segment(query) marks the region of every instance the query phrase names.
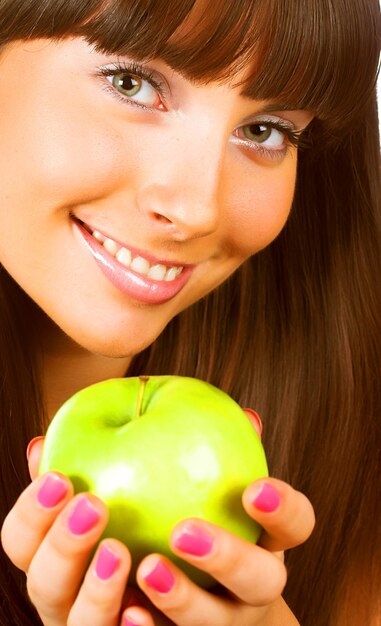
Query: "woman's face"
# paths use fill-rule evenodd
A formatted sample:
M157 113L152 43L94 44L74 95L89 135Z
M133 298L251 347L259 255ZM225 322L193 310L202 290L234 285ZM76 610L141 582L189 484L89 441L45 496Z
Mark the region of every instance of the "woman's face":
M111 356L131 356L151 343L174 316L218 286L249 257L270 243L279 233L287 218L293 197L296 169L296 152L286 135L304 128L312 117L301 111L277 111L273 102L255 102L241 95L239 88L217 82L201 86L188 81L159 60L141 68L133 67L132 59L95 52L84 40L72 38L58 43L47 40L13 43L0 56L0 172L0 261L12 276L65 333L88 350ZM135 76L143 69L145 79Z

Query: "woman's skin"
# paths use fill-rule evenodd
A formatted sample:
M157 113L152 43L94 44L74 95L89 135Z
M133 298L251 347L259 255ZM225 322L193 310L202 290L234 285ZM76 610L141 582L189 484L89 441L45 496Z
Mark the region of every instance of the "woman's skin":
M270 243L280 232L289 214L295 185L297 152L280 130L270 130L270 122L291 125L300 132L313 117L306 111L277 111L275 103L248 100L236 86L214 82L203 86L190 82L157 59L148 66L166 85L163 96L145 80L132 98L140 107L116 90L117 81L104 75L105 69L130 59L97 53L81 39L67 39L59 43L46 40L18 42L7 47L0 59L0 88L1 114L0 261L47 316L41 316L41 338L44 348L44 388L48 417L74 392L93 382L124 374L133 355L152 343L173 317L221 283L249 257ZM179 626L288 625L297 623L280 598L286 578L281 552L306 540L313 528L314 516L309 500L283 482L269 478L279 505L271 512L262 511L252 503L264 485L262 480L250 486L242 497L246 512L266 528L259 546L252 546L205 522L196 521L212 538L213 550L204 557L181 556L212 575L235 596L216 596L198 588L165 558L160 559L173 574L175 586L166 594L150 588L145 578L161 557L149 556L140 565L137 577L139 586L156 607ZM92 549L105 527L108 511L95 496L86 496L97 520L91 529L78 537L69 530L67 521L78 499L66 477L59 477L63 498L54 506L44 507L37 498L46 477L36 477L42 440L31 448L29 462L33 481L8 515L2 531L3 546L15 564L27 573L29 593L46 626L118 626L123 593L128 581L130 558L127 548L111 538L105 542L119 560L117 570L108 581L98 579L94 569L97 555L81 581ZM143 287L135 290L130 271L127 287L118 285L102 271L73 216L159 266L185 266L172 295L168 295L168 282L143 280ZM139 608L142 626L154 624L147 610ZM250 132L261 123L265 140ZM173 530L175 539L188 522ZM155 623L169 623L162 616Z

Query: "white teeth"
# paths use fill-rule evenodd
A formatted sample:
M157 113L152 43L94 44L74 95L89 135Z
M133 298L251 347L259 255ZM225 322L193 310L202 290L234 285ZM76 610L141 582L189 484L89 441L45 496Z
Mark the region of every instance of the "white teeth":
M103 244L105 240L106 239L104 235L98 231L94 230L96 231L93 231L92 236L96 239L101 243Z
M169 268L165 276L164 280L168 282L174 281L181 272L183 268L179 267L178 268L172 267L173 268Z
M91 234L96 240L102 244L104 248L124 266L129 267L134 271L142 275L147 276L151 279L154 280L170 282L176 279L182 271L183 267L168 267L162 264L156 264L151 266L150 262L144 258L139 256L132 258L132 254L128 249L121 247L113 240L104 236L103 234L95 230Z
M131 269L142 275L147 275L149 271L150 267L150 263L145 259L141 257L137 257L135 258L134 258L130 265Z
M132 258L131 252L125 248L123 247L117 252L116 256L117 260L128 268L131 264Z
M159 265L152 266L149 271L148 273L148 277L154 280L164 280L165 277L167 272L167 268L165 265L157 264Z
M108 252L114 256L115 256L119 249L119 247L116 243L116 242L111 239L106 239L103 244L103 246Z

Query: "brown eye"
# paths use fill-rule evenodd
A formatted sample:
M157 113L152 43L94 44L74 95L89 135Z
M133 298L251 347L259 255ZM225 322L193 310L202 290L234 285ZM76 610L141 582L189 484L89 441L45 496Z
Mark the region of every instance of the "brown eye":
M247 141L255 146L268 150L275 153L277 151L279 152L285 149L287 145L287 130L283 130L270 123L264 122L255 122L257 123L248 124L237 129L236 136Z
M258 124L254 124L248 125L243 127L242 130L244 137L248 139L257 143L262 143L269 139L274 130L273 128L265 124L256 123Z
M135 76L127 74L119 74L112 77L112 83L115 88L124 95L128 97L132 97L136 95L141 90L143 81L139 76Z
M132 72L113 72L107 75L107 70L103 72L112 87L117 93L117 95L126 101L147 109L156 108L162 110L163 106L159 88L148 79Z

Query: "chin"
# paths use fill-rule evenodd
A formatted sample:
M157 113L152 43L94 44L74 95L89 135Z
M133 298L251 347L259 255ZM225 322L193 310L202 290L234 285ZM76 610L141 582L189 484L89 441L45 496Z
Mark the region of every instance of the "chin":
M80 358L83 351L112 358L131 358L145 349L155 341L173 317L170 313L165 314L145 308L137 310L130 310L126 307L93 308L89 306L68 306L65 301L60 307L50 303L42 303L41 308L45 315L45 326L43 331L46 337L47 349L58 354L60 350L70 352Z
M88 328L68 333L64 328L61 328L70 340L83 350L89 353L111 358L132 358L153 343L160 333L150 333L132 332L130 328L124 332L117 328L113 333L113 329L108 329L102 332L92 331Z

